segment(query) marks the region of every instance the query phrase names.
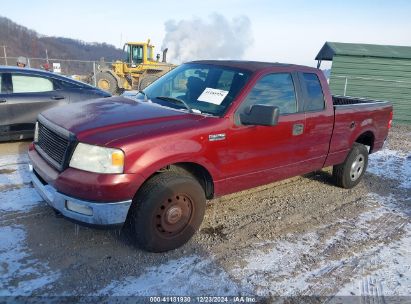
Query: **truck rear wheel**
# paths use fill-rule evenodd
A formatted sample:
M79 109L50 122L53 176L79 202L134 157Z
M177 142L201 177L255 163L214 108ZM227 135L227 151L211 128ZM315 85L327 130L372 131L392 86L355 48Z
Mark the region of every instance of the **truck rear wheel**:
M349 189L352 188L358 184L362 178L366 170L368 163L368 152L367 148L363 145L355 142L346 159L342 164L336 165L333 168L333 176L337 185L343 188Z
M116 78L108 72L98 72L96 76L96 81L97 87L112 94L116 94L117 93L119 89Z
M134 230L136 241L139 247L145 250L153 252L161 252L171 250L179 247L186 243L194 234L200 226L204 216L206 199L204 191L200 184L192 177L172 172L166 172L156 175L146 182L138 192L133 203L131 218Z

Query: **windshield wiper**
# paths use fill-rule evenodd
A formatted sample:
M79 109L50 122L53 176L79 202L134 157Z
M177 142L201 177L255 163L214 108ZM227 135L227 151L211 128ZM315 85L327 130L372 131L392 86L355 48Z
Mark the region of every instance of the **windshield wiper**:
M191 113L193 113L193 109L184 101L180 99L166 96L158 96L155 98L162 100L168 101L174 103L174 104L177 103L183 104L188 110Z

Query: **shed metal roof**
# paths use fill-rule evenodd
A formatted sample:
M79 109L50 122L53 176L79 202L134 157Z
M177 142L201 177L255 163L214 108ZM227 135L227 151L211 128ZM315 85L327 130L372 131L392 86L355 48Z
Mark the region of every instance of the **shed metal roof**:
M319 52L315 58L315 60L326 60L331 61L334 55L356 56L371 57L391 58L406 59L411 59L411 46L399 46L385 45L365 44L345 43L335 42L326 42Z

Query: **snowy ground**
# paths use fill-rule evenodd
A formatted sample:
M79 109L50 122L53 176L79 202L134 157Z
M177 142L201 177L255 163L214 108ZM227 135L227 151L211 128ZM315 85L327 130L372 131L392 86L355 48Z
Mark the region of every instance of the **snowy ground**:
M291 203L295 198L294 189L303 187L306 193L323 193L321 200L348 200L330 211L331 217L318 218L301 215L301 212L274 214L279 223L273 224L264 217L253 221L260 221L260 227L270 222L265 229L252 232L255 222L240 230L238 214L249 209L215 213L214 205L210 206L203 229L189 244L173 252L160 255L144 253L119 238L118 233L80 227L63 219L56 218L29 183L27 155L23 154L0 155L0 296L37 295L105 295L128 296L134 295L151 296L169 295L188 296L258 296L269 300L276 296L358 296L365 300L367 296L411 296L411 152L390 148L371 155L364 184L357 190L342 190L319 179L301 179L272 189L267 187L251 195L273 207L276 200ZM222 200L223 206L228 200L247 201L247 194ZM324 207L314 202L311 208L318 208L318 215ZM227 224L219 231L218 224L232 221L232 226ZM302 225L303 229L289 227ZM214 229L210 236L205 232ZM266 236L263 232L272 229Z
M37 206L45 204L41 198L34 190L30 184L30 180L28 172L28 157L24 154L0 156L0 219L1 223L0 230L0 296L11 295L30 295L36 290L44 287L58 278L58 274L49 270L47 264L31 257L29 249L26 242L27 234L24 226L17 224L8 225L8 216L11 214L18 214L22 216Z

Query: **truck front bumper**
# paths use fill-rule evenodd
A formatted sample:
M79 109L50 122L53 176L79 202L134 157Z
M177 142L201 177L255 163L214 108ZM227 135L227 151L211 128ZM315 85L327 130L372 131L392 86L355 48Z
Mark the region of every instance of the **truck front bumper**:
M101 203L83 200L70 197L59 192L52 186L42 181L36 174L31 165L30 166L31 176L32 182L35 188L45 201L53 208L68 218L81 222L94 225L116 225L124 223L131 204L131 200L116 202L107 202Z

